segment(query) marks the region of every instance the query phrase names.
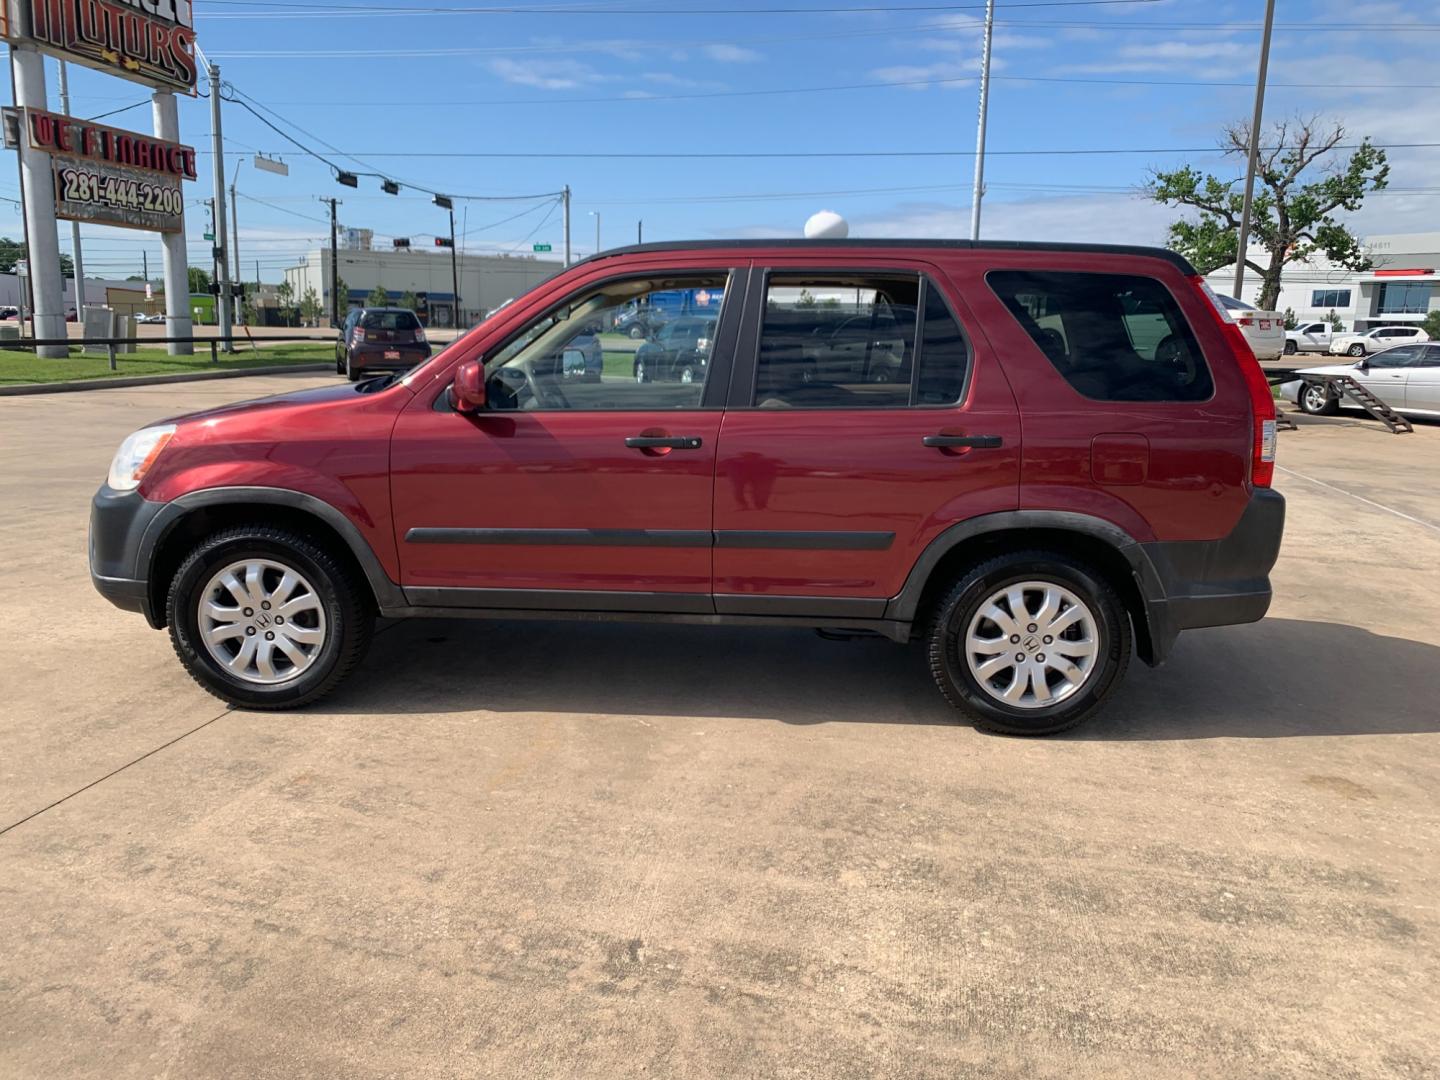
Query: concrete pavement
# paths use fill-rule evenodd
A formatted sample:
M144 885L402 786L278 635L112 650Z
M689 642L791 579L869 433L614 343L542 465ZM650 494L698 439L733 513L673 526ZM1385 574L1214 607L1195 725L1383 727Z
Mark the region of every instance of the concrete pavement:
M1307 419L1281 437L1281 474L1291 513L1271 617L1256 626L1188 633L1165 669L1137 667L1105 715L1068 737L1030 742L983 735L955 716L929 684L919 651L879 642L831 643L804 632L546 623L418 622L386 626L362 675L317 709L287 716L230 712L193 686L160 636L93 593L85 567L86 504L124 433L177 411L323 379L273 378L0 401L0 436L9 466L0 476L0 673L0 1076L288 1076L884 1077L1429 1076L1440 1072L1440 785L1440 618L1432 599L1440 584L1440 425L1393 437L1369 422Z

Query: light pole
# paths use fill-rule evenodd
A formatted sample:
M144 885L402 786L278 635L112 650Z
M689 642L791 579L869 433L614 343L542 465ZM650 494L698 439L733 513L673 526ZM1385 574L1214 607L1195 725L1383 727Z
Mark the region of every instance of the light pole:
M637 244L643 244L643 219L639 219L637 222Z
M988 101L994 13L994 0L987 0L981 64L979 111L978 116L976 153L972 194L971 229L971 241L978 241L980 231L981 207L984 191L984 161L988 112Z
M1274 10L1274 0L1267 0L1266 10L1251 129L1246 179L1241 218L1237 240L1237 251L1233 295L1237 299L1243 299L1242 291L1253 197L1254 180L1257 167L1263 110Z
M596 234L595 249L595 253L599 254L601 242L601 213L598 211L589 211L588 213L595 218Z

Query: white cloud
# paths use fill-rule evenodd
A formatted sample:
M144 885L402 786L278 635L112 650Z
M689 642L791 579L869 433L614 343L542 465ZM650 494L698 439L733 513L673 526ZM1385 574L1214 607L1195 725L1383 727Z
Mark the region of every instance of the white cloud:
M875 69L868 72L870 78L880 82L912 82L916 84L905 89L920 91L927 89L925 82L937 80L964 79L964 82L946 82L943 88L952 89L972 85L976 77L973 72L953 63L944 62L926 66L904 65Z
M573 61L530 59L523 61L506 58L497 58L488 63L489 70L507 83L549 90L568 90L595 83L606 81L608 77L600 74L585 64Z
M1126 45L1090 62L1066 65L1056 70L1063 74L1123 74L1153 72L1198 71L1208 79L1221 79L1231 77L1243 67L1247 78L1259 56L1253 43L1229 40L1170 40Z
M762 59L762 55L757 51L725 43L703 45L702 52L712 60L727 63L751 63Z

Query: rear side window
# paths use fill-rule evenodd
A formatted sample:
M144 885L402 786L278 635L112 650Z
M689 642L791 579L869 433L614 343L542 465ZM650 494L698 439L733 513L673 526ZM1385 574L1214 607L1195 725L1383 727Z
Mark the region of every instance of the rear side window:
M962 395L969 364L969 345L937 289L914 274L842 274L774 273L768 278L753 404L762 408L905 408L911 406L956 404Z
M363 328L369 330L411 330L420 328L420 324L415 314L409 311L372 311L364 314L361 323Z
M1142 276L1073 272L995 271L987 275L988 284L1031 339L1072 388L1089 399L1104 401L1199 402L1212 397L1213 384L1200 347L1174 298L1158 280Z

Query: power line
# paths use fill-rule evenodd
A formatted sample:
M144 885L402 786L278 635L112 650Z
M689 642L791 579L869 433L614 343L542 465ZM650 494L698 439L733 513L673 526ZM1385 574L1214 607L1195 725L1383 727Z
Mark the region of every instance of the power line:
M725 7L655 8L576 6L541 7L487 6L417 6L342 4L319 5L278 0L209 0L207 7L243 4L250 8L262 8L281 11L278 15L265 11L252 11L206 14L200 18L220 19L325 17L342 12L349 15L409 16L422 15L577 15L726 16L839 14L880 14L984 10L984 3L842 6L737 8ZM1033 0L1029 2L1007 4L1009 9L1150 5L1160 0Z

